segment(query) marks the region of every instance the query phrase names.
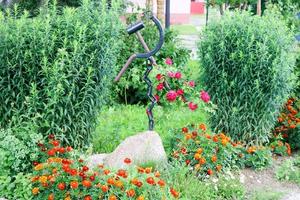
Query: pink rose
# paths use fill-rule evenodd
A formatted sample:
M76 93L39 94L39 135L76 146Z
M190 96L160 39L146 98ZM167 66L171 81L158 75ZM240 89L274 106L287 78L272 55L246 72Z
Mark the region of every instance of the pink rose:
M193 81L189 81L188 85L191 87L195 87L195 82Z
M181 96L182 94L183 96L184 92L182 89L178 89L180 90L177 90L177 95Z
M172 90L168 91L168 93L166 95L167 100L170 102L171 102L175 101L177 97L177 93L175 91Z
M162 78L163 77L162 74L158 74L157 73L156 78L159 82Z
M210 101L210 97L208 93L204 91L201 91L200 94L200 98L206 103L208 103Z
M168 76L171 78L175 78L175 73L173 72L168 72Z
M176 72L175 74L175 78L178 79L182 78L181 77L181 73L180 72Z
M193 103L194 102L190 102L188 105L190 110L194 111L195 110L198 108L198 105Z
M172 59L168 57L167 59L166 57L165 63L168 65L172 65L173 63Z
M154 95L154 96L156 100L156 102L159 102L160 98L158 95Z
M159 83L156 88L159 92L160 91L163 90L164 86L163 83Z

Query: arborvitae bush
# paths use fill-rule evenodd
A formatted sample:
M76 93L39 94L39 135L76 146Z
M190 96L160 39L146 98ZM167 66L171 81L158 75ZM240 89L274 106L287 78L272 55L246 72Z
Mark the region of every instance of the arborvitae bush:
M105 0L99 1L95 4L85 0L82 6L77 8L65 8L58 11L55 6L43 11L40 15L29 19L26 14L10 14L15 12L0 13L0 117L0 124L3 128L14 127L26 121L33 121L38 128L37 132L43 133L44 137L52 132L65 142L74 146L83 146L90 139L90 133L94 127L99 110L105 101L109 92L109 88L116 73L115 64L119 48L119 34L121 25L118 15L118 5L113 5L109 10Z
M276 14L268 13L264 17L252 16L248 13L237 12L230 15L225 16L222 20L209 24L204 31L199 45L200 61L204 71L203 80L214 103L219 107L211 117L210 122L212 127L217 131L222 131L230 134L233 139L242 140L249 142L263 142L267 140L276 120L277 115L291 91L294 83L293 78L293 71L295 62L294 49L295 51L294 38L283 21Z

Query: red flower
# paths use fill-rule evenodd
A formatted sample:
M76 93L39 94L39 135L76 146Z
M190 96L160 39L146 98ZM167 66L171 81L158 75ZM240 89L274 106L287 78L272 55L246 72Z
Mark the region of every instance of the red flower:
M163 83L159 83L156 88L159 92L160 91L163 90L164 86Z
M118 169L117 175L123 177L123 178L127 178L128 174L127 174L126 170L120 169L119 171Z
M87 171L90 169L86 166L83 166L82 169L82 171L86 172Z
M87 188L91 187L92 185L90 181L88 180L83 180L82 183L83 186Z
M158 74L157 73L156 78L159 82L162 78L163 77L162 74Z
M200 98L206 103L208 103L210 101L210 97L208 93L204 91L201 91L200 94Z
M158 182L158 184L159 186L164 187L165 186L165 182L164 181L160 179Z
M73 150L72 147L68 146L66 149L68 153L69 152Z
M187 133L188 132L188 128L187 127L183 127L182 130L183 133Z
M131 163L131 159L129 158L125 158L124 161L124 163L129 164Z
M48 150L47 154L50 156L54 156L56 153L54 149L49 149L51 150Z
M178 89L176 93L178 93L176 94L180 96L184 94L184 90L182 89L179 89L179 91Z
M198 108L198 105L193 103L194 102L190 102L188 105L190 110L194 111L195 110Z
M208 169L207 171L208 175L212 175L213 173L212 169Z
M110 188L106 185L102 185L101 188L101 189L105 194L109 189Z
M173 72L168 72L168 76L171 78L175 78L175 73Z
M191 161L189 160L184 161L186 162L186 165L189 165Z
M195 82L193 81L189 81L188 85L191 87L195 87Z
M181 75L182 76L180 72L176 72L175 75L176 80L177 79L181 79Z
M54 139L55 138L54 134L51 134L47 137L50 139Z
M159 102L160 98L158 95L154 95L154 96L156 100L156 102Z
M147 183L151 185L154 185L155 184L155 180L151 177L148 177L146 180Z
M179 193L175 190L172 188L170 188L170 193L171 193L173 197L178 198L179 197Z
M58 189L60 190L64 190L66 186L65 183L59 183L57 186Z
M133 189L131 189L126 192L126 193L128 197L134 197L135 195L135 190Z
M168 93L166 95L167 100L170 102L171 102L175 101L177 97L177 93L175 91L172 90L168 91Z
M57 147L58 145L59 147L60 142L56 140L52 141L51 145L52 143L52 145Z
M85 195L84 200L92 200L92 198L89 194L88 196L86 196Z
M166 57L165 63L168 65L172 65L173 63L172 59L168 57L167 59Z
M73 189L77 189L79 184L78 183L77 181L71 181L70 183L70 187Z

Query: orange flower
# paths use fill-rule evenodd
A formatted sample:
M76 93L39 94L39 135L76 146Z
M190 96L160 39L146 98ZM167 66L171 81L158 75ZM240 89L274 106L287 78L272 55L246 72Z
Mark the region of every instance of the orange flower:
M194 157L197 161L198 160L201 158L201 154L197 153L194 155Z
M199 164L201 164L202 165L206 163L206 159L202 157L201 159L200 157Z
M146 199L142 196L140 196L135 200L144 200Z
M110 172L110 170L106 169L102 171L104 172L103 173L106 175L108 175Z
M213 140L214 142L218 142L218 136L213 136Z
M124 163L129 164L131 163L131 159L129 158L125 158L124 161Z
M216 168L217 171L220 172L222 168L222 166L221 165L217 165Z
M131 189L126 192L126 193L128 197L134 197L135 195L135 190L133 189Z
M159 171L156 171L154 175L155 175L155 177L159 178L161 176Z
M206 130L206 125L202 123L202 124L199 125L199 129L200 129L204 131Z
M225 146L227 145L228 141L226 138L223 138L221 141L222 145Z
M112 195L109 196L109 200L117 200L117 197L116 196L112 194Z
M82 183L83 186L87 188L91 187L92 185L90 181L88 180L83 180Z
M170 192L174 198L178 198L179 196L179 194L175 189L171 188L170 187Z
M114 185L119 188L122 188L123 186L123 182L119 180L115 181L115 184Z
M213 175L213 170L212 169L208 169L207 171L208 175Z
M40 182L42 183L46 183L47 181L47 176L41 176L39 179Z
M195 170L199 170L201 167L201 165L200 164L196 164L195 166Z
M154 185L155 184L155 180L151 177L148 177L146 180L147 183L151 185Z
M137 167L137 171L140 173L144 173L145 171L145 169L141 167Z
M164 187L165 186L165 182L164 181L160 179L157 183L158 183L159 186Z
M186 140L188 140L192 139L192 134L186 134L185 137Z
M54 194L52 193L48 196L48 200L54 200Z
M148 174L152 172L152 167L147 167L146 169L145 167L145 172Z
M198 148L196 152L200 154L204 151L203 150L202 148Z
M77 189L78 187L78 182L76 181L71 181L70 183L70 187L73 189Z
M212 162L216 162L217 160L217 156L215 155L213 155L211 159Z
M37 165L34 167L34 170L38 171L43 169L44 167L42 163Z
M251 154L255 152L256 151L256 147L254 146L252 146L248 148L247 151L250 155Z
M33 195L37 195L39 192L39 188L35 187L32 189L32 191Z
M106 185L102 185L101 188L101 189L105 194L109 189L110 188Z
M108 178L107 181L108 184L110 185L114 185L114 179L112 178Z

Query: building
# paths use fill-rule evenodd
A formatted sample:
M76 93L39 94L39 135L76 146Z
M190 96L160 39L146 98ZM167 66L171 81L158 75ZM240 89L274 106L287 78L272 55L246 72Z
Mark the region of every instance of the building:
M191 15L202 14L206 13L205 12L205 4L204 0L170 0L171 20L171 24L183 24L188 23ZM146 4L146 0L129 0L133 3L138 6L142 8L145 8ZM153 10L156 11L157 9L157 0L152 0L153 6ZM130 10L129 8L129 12L131 12Z

